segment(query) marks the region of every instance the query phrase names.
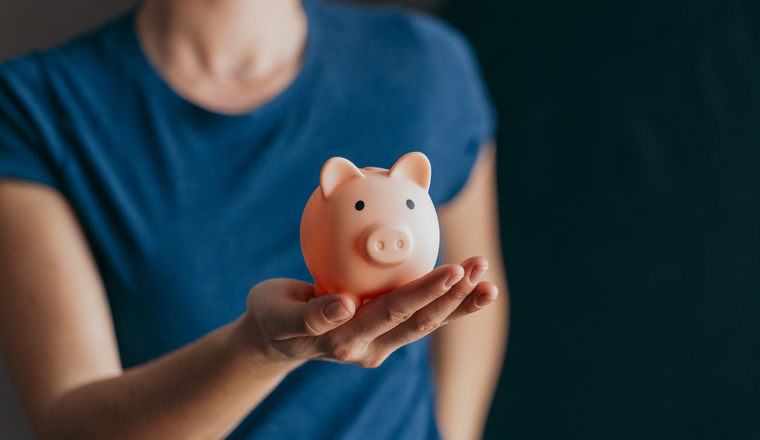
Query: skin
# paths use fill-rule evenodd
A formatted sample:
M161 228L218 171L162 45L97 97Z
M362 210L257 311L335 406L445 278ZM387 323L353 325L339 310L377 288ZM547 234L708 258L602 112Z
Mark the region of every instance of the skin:
M490 406L500 373L506 347L509 321L509 300L506 276L502 260L499 235L498 208L496 187L495 146L484 147L466 185L456 198L439 211L439 219L443 235L444 259L448 262L457 261L467 255L483 255L490 264L490 268L483 278L497 286L500 294L494 303L475 316L466 317L440 329L434 334L434 364L436 369L437 399L437 419L444 438L456 440L472 440L481 438Z
M40 184L0 179L0 348L33 428L39 439L218 439L223 438L293 370L311 358L371 367L379 366L394 350L441 327L480 310L478 298L493 302L499 291L493 283L478 280L489 263L484 257L463 258L461 264L446 265L357 309L347 295L332 294L312 299L313 285L290 279L267 280L253 287L247 297L248 311L232 323L151 362L124 371L121 366L108 302L94 259L74 212L61 194ZM218 1L196 0L148 0L138 15L138 31L145 53L165 80L182 96L213 111L232 113L252 110L283 90L296 75L301 64L306 23L299 2L279 0ZM464 353L473 342L451 337L452 344L439 351L438 358L457 367L439 369L438 385L443 390L439 410L452 440L460 432L479 432L482 416L474 421L457 418L451 410L459 388L453 382L479 383L468 396L482 409L490 399L490 372L497 363L486 360L460 375L468 366L451 360L454 353ZM257 71L249 81L242 82L229 73L230 67L256 58ZM470 235L475 228L442 220L445 236ZM479 344L499 330L482 328ZM497 347L501 342L491 342L486 347ZM484 243L476 234L473 243Z
M307 19L300 1L292 0L146 0L137 15L136 24L139 41L146 56L158 73L180 96L206 109L225 114L236 114L250 112L281 93L298 75L302 64L307 35ZM247 81L240 81L234 74L239 67L250 63L253 75Z
M309 300L313 292L312 284L286 279L268 280L253 287L248 298L249 310L236 321L192 343L151 362L125 371L120 367L108 304L92 256L73 212L59 193L40 185L8 181L0 182L0 290L0 346L36 435L41 439L151 438L223 439L288 373L309 359L321 359L375 368L397 348L426 335L445 323L477 311L476 301L481 295L498 296L494 284L469 280L474 268L489 265L483 257L470 258L461 265L446 265L361 307L357 312L348 295L332 294ZM327 307L337 300L347 316L335 322L328 320Z

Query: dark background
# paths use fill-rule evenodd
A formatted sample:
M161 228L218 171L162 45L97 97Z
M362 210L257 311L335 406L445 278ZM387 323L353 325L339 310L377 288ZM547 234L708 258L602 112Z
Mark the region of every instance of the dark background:
M755 1L717 0L578 2L563 0L419 0L406 3L434 10L467 34L478 54L499 115L498 162L502 241L512 297L512 324L508 354L487 429L486 439L760 439L760 5ZM0 14L0 58L63 40L129 8L134 1L5 1ZM0 371L0 438L30 438L5 370Z
M498 162L502 236L512 302L511 343L487 431L488 439L760 439L760 2L735 0L574 2L565 0L452 0L441 13L471 37L500 113Z

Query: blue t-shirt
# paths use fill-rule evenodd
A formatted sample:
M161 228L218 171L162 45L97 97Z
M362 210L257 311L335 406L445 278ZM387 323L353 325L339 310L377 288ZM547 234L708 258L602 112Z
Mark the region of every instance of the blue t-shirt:
M480 146L493 135L493 112L471 50L463 38L437 20L401 11L306 1L309 30L304 65L299 75L283 93L249 114L230 116L207 111L181 98L160 77L146 59L135 36L133 12L59 48L23 57L0 65L0 176L35 181L53 187L65 196L77 214L96 259L110 302L123 366L127 368L154 359L238 318L245 310L245 297L252 286L268 278L283 277L312 281L301 254L299 239L300 213L318 182L320 168L329 157L344 156L359 166L389 167L408 151L422 151L431 159L433 174L430 195L437 206L451 199L464 185ZM401 348L376 370L313 360L295 371L231 434L233 439L421 439L438 437L433 416L433 389L426 340Z

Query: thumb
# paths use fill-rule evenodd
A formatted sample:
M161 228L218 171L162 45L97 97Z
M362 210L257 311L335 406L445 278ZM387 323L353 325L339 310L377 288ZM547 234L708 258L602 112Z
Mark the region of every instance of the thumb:
M290 301L279 301L268 308L268 312L260 316L262 326L270 339L277 341L306 336L318 336L335 328L348 321L355 314L356 306L350 296L338 293L333 293L314 298L306 302Z

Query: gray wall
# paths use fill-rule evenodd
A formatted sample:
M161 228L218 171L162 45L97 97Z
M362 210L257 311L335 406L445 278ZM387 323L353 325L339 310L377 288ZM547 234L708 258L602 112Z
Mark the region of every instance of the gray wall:
M91 28L128 9L135 4L137 0L68 0L64 1L44 0L0 0L0 60L34 49L43 48L67 40L72 36Z

